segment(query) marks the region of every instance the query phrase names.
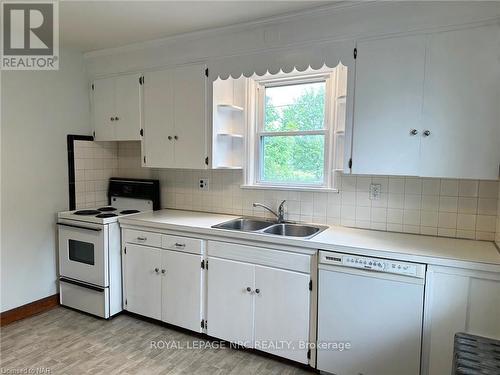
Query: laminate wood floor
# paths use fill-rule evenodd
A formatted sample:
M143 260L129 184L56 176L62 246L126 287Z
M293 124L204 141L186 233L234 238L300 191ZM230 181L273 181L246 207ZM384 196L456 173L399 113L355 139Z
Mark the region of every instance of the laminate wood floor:
M207 342L194 335L191 335L127 315L120 315L109 321L102 320L61 307L0 328L0 373L5 374L27 373L48 374L215 374L287 374L294 375L315 373L314 372L244 350L207 348L201 349L191 349L195 344ZM164 342L170 342L170 348L152 348L152 341L159 347ZM24 369L39 369L38 372L28 372Z

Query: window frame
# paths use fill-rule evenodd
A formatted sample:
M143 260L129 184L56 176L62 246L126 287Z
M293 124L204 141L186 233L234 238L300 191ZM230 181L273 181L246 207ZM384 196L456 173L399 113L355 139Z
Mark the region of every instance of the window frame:
M333 165L334 145L333 138L334 100L335 80L334 71L325 73L318 73L296 76L292 76L258 80L255 86L255 99L256 104L255 119L255 125L252 133L253 153L249 155L252 172L248 181L252 186L266 188L272 188L306 190L304 189L318 190L333 189L333 173L332 169ZM324 135L324 151L323 184L293 182L289 183L263 181L261 178L261 173L263 166L263 141L264 137L277 136L302 136L305 135ZM275 87L309 83L316 83L318 82L325 82L325 98L324 121L324 129L320 130L280 132L278 131L274 132L264 131L265 118L265 90L269 87Z

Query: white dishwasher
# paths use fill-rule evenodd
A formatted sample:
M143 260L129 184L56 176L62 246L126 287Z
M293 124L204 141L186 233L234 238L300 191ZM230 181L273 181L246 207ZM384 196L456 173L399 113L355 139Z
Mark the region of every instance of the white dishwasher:
M320 251L319 272L317 368L321 371L339 375L418 375L420 371L420 363L425 275L426 266L421 264L360 256L326 251Z

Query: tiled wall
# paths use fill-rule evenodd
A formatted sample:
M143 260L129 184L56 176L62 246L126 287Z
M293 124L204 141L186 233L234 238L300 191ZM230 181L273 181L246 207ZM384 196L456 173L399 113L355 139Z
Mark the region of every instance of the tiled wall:
M146 168L141 168L140 157L140 142L105 142L75 141L74 147L75 163L75 176L76 208L96 207L107 205L107 191L109 178L115 176L121 177L142 178L149 178L152 171Z
M242 179L242 172L217 170L211 171L156 170L153 175L161 180L162 192L162 207L171 208L208 211L242 215L267 215L263 209L251 207L253 202L260 202L276 207L282 199L286 199L288 219L294 220L400 232L486 240L494 240L497 223L497 215L499 196L499 181L490 181L434 179L407 177L353 176L339 176L340 193L320 193L250 189L241 189ZM381 184L382 192L380 200L370 200L368 190L371 182ZM202 191L198 189L198 178L210 178L210 191Z
M107 179L113 175L122 177L141 178L159 178L162 191L162 207L225 213L238 215L269 216L262 208L252 206L252 202L260 202L275 207L283 200L287 200L286 209L288 219L294 220L400 232L486 240L496 240L500 245L500 183L496 181L433 179L409 177L353 176L339 175L337 182L340 193L326 192L315 193L277 190L241 189L243 178L242 170L154 170L141 167L140 142L94 142L76 141L75 149L77 208L102 205L106 204ZM381 200L370 200L368 190L371 182L381 184ZM209 191L198 190L199 178L209 178Z
M76 207L78 209L82 208L102 206L107 204L107 190L109 178L118 174L118 144L115 142L106 142L74 141L75 175Z

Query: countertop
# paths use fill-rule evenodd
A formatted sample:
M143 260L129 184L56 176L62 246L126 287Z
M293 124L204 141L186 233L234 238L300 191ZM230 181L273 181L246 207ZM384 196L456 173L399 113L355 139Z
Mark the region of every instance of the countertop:
M184 232L204 237L224 237L228 239L254 241L266 246L272 244L290 247L292 251L312 254L319 249L324 250L337 251L368 256L385 257L392 259L417 262L435 265L455 267L495 272L500 272L500 252L493 242L458 239L358 229L338 226L332 226L311 239L285 238L273 235L268 235L211 228L213 225L239 217L237 216L199 212L167 209L122 217L118 220L122 226L138 226L161 230Z

